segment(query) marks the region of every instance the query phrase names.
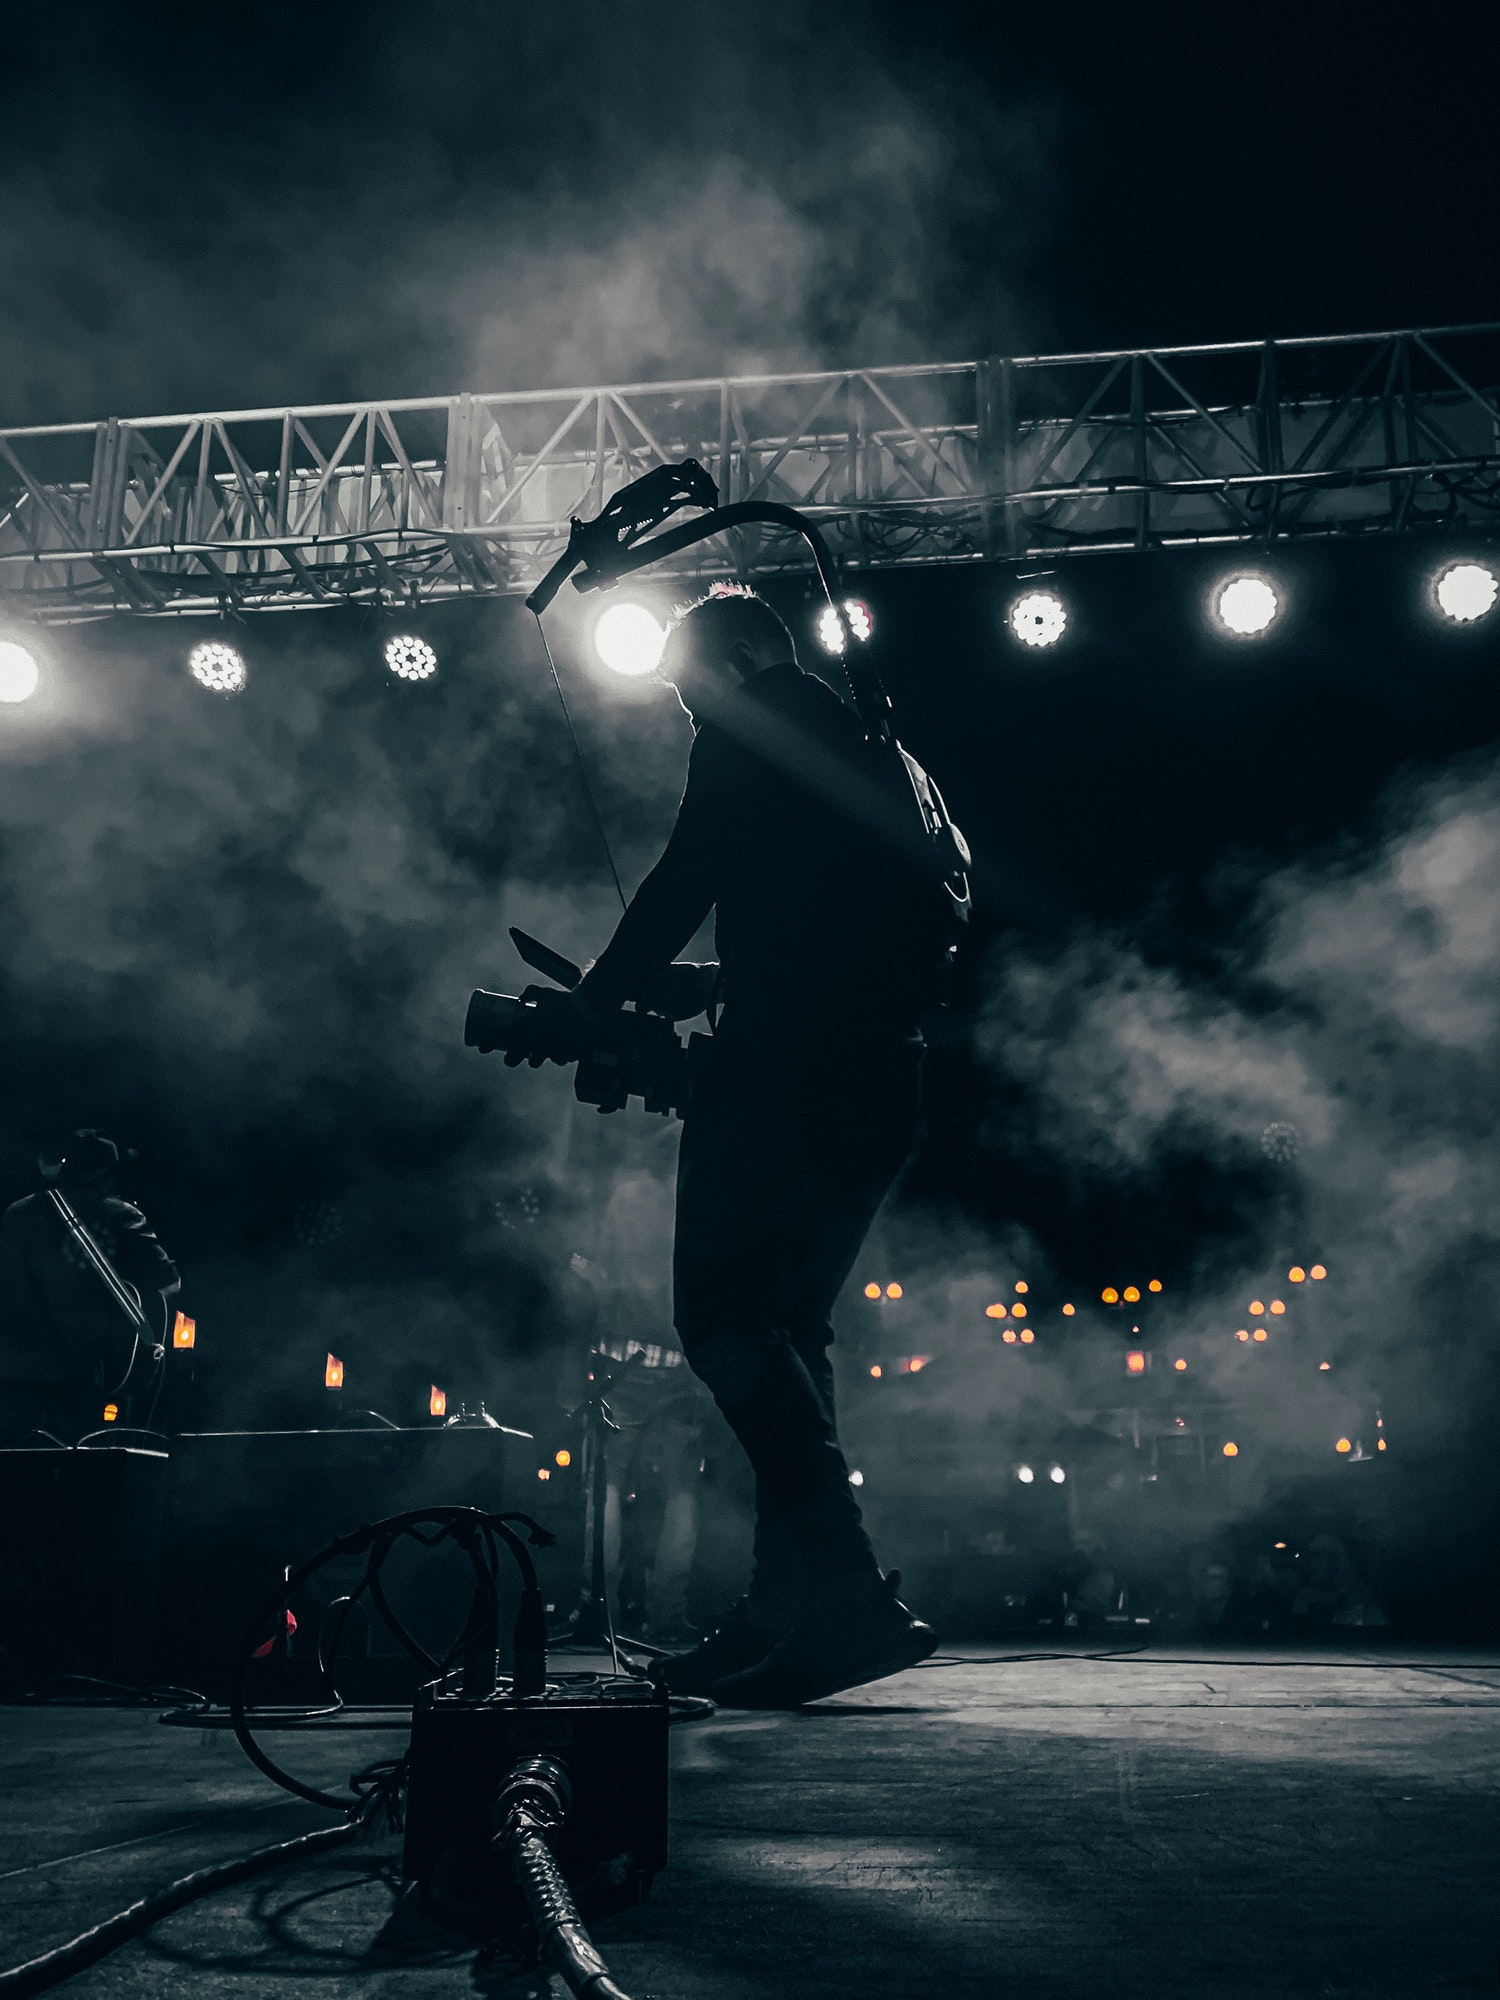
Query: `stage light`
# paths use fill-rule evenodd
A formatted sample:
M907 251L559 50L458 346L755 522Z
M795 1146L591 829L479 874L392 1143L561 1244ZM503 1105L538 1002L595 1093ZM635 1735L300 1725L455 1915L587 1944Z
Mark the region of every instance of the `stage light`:
M429 1415L435 1418L446 1416L446 1392L435 1385L431 1385L429 1396Z
M565 1469L572 1464L572 1456L570 1450L562 1449L555 1454L555 1464L559 1467Z
M195 680L208 691L230 695L244 691L247 683L247 667L242 657L232 646L216 641L201 641L188 654L189 670Z
M384 649L384 656L387 667L397 678L410 682L426 680L434 675L437 669L437 656L432 646L422 638L410 635L395 635L388 640Z
M1013 1317L1019 1320L1027 1317L1028 1309L1024 1302L1017 1301L1012 1307L1011 1312Z
M1020 1341L1024 1344L1032 1344L1035 1339L1034 1331L1028 1327L1022 1330L1019 1335Z
M1236 1339L1242 1342L1247 1342L1250 1337L1247 1329L1241 1329L1236 1332Z
M1273 1315L1280 1315L1284 1314L1286 1310L1286 1306L1284 1302L1278 1299L1273 1299L1270 1303L1270 1313Z
M324 1382L326 1389L342 1389L344 1382L344 1363L329 1352L326 1356Z
M1264 1302L1257 1299L1249 1303L1248 1310L1251 1316L1264 1316L1265 1310Z
M1231 1441L1225 1443L1221 1450L1224 1457L1232 1459L1239 1455L1239 1448L1236 1443Z
M985 1316L997 1320L1007 1318L1008 1308L1002 1303L995 1303L985 1308Z
M1242 573L1229 578L1216 586L1213 596L1213 614L1224 630L1237 637L1257 636L1267 630L1276 618L1280 608L1278 596L1270 582L1262 576Z
M1319 1372L1329 1372L1332 1364L1327 1361L1319 1362Z
M1335 1444L1335 1450L1340 1454L1348 1454L1352 1449L1351 1441L1346 1437L1340 1437Z
M930 1357L918 1355L910 1358L909 1367L909 1373L919 1373L927 1364Z
M195 1348L196 1336L196 1320L177 1310L175 1318L172 1343L175 1350L191 1350Z
M1139 1288L1131 1284L1124 1289L1123 1296L1125 1302L1130 1303L1140 1302L1141 1294Z
M1025 594L1011 605L1008 616L1011 629L1020 642L1031 648L1045 648L1054 644L1063 636L1068 620L1067 610L1060 598L1049 592L1039 591Z
M1057 1464L1049 1466L1049 1478L1052 1483L1060 1485L1066 1481L1066 1474L1064 1468Z
M850 1471L848 1475L848 1481L851 1486L858 1488L864 1485L864 1476L861 1470L856 1469Z
M904 1295L902 1285L894 1282L887 1285L886 1290L886 1298L893 1300L898 1300Z
M1257 1342L1265 1342L1268 1337L1266 1328L1256 1328L1253 1333L1253 1339Z
M878 1364L870 1366L869 1373L872 1378L878 1380L883 1378L883 1368Z
M1154 1279L1149 1281L1147 1289L1154 1294L1158 1294L1162 1292L1163 1288L1162 1280Z
M1487 566L1471 562L1457 562L1443 569L1433 579L1433 594L1438 608L1445 617L1456 623L1472 623L1486 615L1493 607L1500 589L1494 572Z
M1021 1484L1032 1484L1035 1477L1032 1467L1026 1464L1021 1464L1016 1467L1016 1477Z
M1293 1266L1288 1273L1289 1281L1293 1283L1301 1283L1306 1280L1307 1272L1300 1266Z
M624 677L639 677L652 673L659 664L667 636L664 628L650 609L641 603L627 601L608 605L599 614L592 629L592 641L598 657L606 668Z
M36 691L40 677L38 664L34 656L22 645L9 640L0 642L0 702L15 704L29 699Z
M1126 1359L1127 1372L1134 1375L1144 1373L1146 1366L1146 1357L1143 1351L1134 1350L1127 1352Z
M1119 1294L1115 1287L1106 1287L1101 1294L1102 1302L1108 1305L1113 1305L1119 1302Z
M878 1300L882 1295L882 1288L878 1283L870 1282L864 1288L864 1296L870 1300Z
M551 1475L550 1468L542 1467L537 1470L537 1479L541 1482L549 1482Z
M1029 1293L1029 1286L1027 1282L1023 1281L1017 1281L1014 1286L1014 1290L1018 1296L1023 1296Z
M1068 1317L1075 1316L1076 1308L1070 1303L1065 1303L1062 1308L1063 1315Z
M119 1413L118 1405L112 1402L105 1405L103 1411L103 1421L108 1424L117 1421Z
M1174 1369L1179 1372L1185 1372L1188 1364L1184 1358L1178 1358L1174 1360Z
M1320 1264L1315 1264L1310 1269L1309 1276L1315 1281L1321 1281L1327 1277L1326 1267Z
M1387 1441L1382 1437L1377 1440L1377 1451L1385 1451L1387 1447Z
M1014 1329L1007 1327L1002 1334L1002 1339L1005 1344L1015 1344L1017 1340L1017 1335Z
M817 634L820 643L827 652L835 656L843 654L844 636L836 611L832 605L825 604L818 615ZM873 635L873 618L868 606L859 599L844 599L843 610L853 637L858 643L867 643Z

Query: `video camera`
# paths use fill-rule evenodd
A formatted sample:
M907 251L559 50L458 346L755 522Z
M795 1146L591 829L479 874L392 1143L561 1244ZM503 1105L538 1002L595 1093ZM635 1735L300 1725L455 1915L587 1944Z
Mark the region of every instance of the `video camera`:
M683 1115L690 1089L689 1050L667 1017L639 1009L618 1011L596 1027L587 1027L571 1009L560 1016L558 986L571 991L583 976L579 967L514 927L510 934L524 962L556 981L555 987L527 986L518 997L477 990L470 997L465 1023L464 1044L484 1052L502 1049L509 1065L578 1062L574 1091L578 1100L608 1113L625 1108L630 1096L640 1096L648 1113Z

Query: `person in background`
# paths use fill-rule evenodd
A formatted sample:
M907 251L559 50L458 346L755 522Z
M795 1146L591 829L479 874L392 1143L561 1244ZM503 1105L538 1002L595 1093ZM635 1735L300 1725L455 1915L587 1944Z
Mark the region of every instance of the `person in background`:
M46 1187L11 1204L0 1218L0 1436L12 1444L39 1430L66 1444L103 1426L105 1405L114 1400L122 1427L145 1413L132 1410L126 1381L151 1380L152 1370L140 1368L136 1330L62 1216ZM139 1340L149 1349L163 1339L165 1302L180 1290L180 1274L138 1208L115 1194L121 1153L113 1139L86 1127L72 1133L59 1162L38 1162L43 1179L60 1192L114 1271L141 1303L147 1322Z

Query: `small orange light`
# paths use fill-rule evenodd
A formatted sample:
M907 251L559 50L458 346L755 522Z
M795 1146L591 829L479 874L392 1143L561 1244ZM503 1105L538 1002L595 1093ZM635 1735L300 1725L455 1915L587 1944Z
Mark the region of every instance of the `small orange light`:
M1131 1285L1125 1288L1123 1295L1124 1300L1129 1303L1134 1303L1140 1300L1141 1294L1138 1287Z
M344 1381L344 1363L329 1352L326 1356L324 1382L327 1389L341 1389Z
M1280 1550L1285 1549L1287 1545L1284 1541L1279 1541L1274 1544L1274 1548Z
M118 1405L112 1402L105 1405L103 1411L103 1422L112 1423L118 1419L119 1411Z
M1002 1337L1005 1344L1015 1344L1017 1339L1017 1332L1008 1326L1003 1332Z
M882 1367L878 1364L870 1366L869 1373L872 1378L878 1380L882 1378L883 1374Z
M1144 1352L1133 1350L1127 1353L1126 1359L1127 1371L1132 1374L1139 1374L1145 1372L1146 1358Z
M1387 1448L1387 1441L1382 1437L1377 1440L1377 1450L1384 1452Z
M864 1294L868 1300L878 1300L882 1294L882 1288L878 1283L870 1282L864 1288Z
M568 1468L572 1462L572 1453L566 1449L561 1449L555 1453L554 1461L557 1466L564 1469Z
M1149 1281L1147 1289L1153 1293L1160 1293L1163 1289L1162 1281L1158 1279L1153 1279Z
M1283 1315L1286 1311L1286 1306L1284 1302L1278 1299L1273 1299L1270 1303L1270 1311L1272 1315Z
M1231 1441L1225 1443L1222 1449L1223 1455L1227 1458L1236 1458L1239 1454L1239 1448L1237 1444Z
M1076 1309L1071 1303L1065 1303L1062 1308L1063 1315L1071 1317L1075 1315Z
M1187 1363L1185 1359L1180 1357L1174 1360L1174 1369L1179 1372L1184 1372L1187 1368Z
M1306 1271L1300 1266L1292 1266L1288 1273L1289 1281L1293 1283L1303 1283L1306 1278Z
M1021 1342L1025 1344L1030 1344L1034 1342L1035 1338L1034 1331L1028 1327L1022 1330L1019 1336Z
M1023 1302L1017 1302L1011 1308L1012 1316L1017 1319L1023 1319L1027 1317L1028 1308Z
M537 1472L537 1479L542 1482L548 1482L551 1476L550 1469L546 1467L540 1467Z
M1016 1281L1014 1289L1018 1295L1026 1295L1029 1291L1029 1284L1025 1281Z
M1335 1448L1336 1452L1343 1454L1349 1453L1352 1449L1351 1441L1346 1437L1341 1437L1336 1441Z
M1113 1286L1104 1288L1101 1294L1102 1302L1109 1305L1119 1303L1119 1293Z
M1331 1368L1331 1363L1324 1361L1319 1364L1319 1372L1328 1372Z
M1256 1342L1265 1342L1268 1337L1267 1329L1258 1326L1253 1332L1253 1340Z
M926 1364L928 1357L918 1355L910 1358L909 1372L913 1373L920 1372Z
M433 1417L443 1417L446 1413L446 1392L437 1386L433 1384L430 1388L429 1401L429 1414Z
M1250 1303L1248 1309L1251 1316L1263 1316L1266 1309L1263 1301L1254 1298Z
M899 1300L903 1295L903 1287L898 1283L893 1282L887 1285L885 1294L888 1299Z
M172 1344L175 1350L189 1350L195 1348L196 1330L196 1321L179 1310L176 1314L173 1331Z
M1241 1342L1248 1342L1250 1336L1247 1329L1241 1329L1236 1332L1235 1338Z
M1007 1317L1007 1307L1002 1303L993 1303L985 1309L986 1317L998 1320Z
M1320 1264L1314 1264L1310 1269L1310 1277L1315 1281L1320 1281L1326 1278L1327 1274L1326 1267Z

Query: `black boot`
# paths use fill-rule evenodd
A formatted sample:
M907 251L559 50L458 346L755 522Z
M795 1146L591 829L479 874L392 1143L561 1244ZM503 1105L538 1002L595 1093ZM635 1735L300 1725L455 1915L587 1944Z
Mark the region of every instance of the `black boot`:
M930 1656L938 1643L935 1629L918 1619L896 1596L899 1571L846 1592L831 1592L818 1609L801 1621L762 1658L737 1671L729 1671L706 1690L723 1706L763 1709L794 1708L846 1689L895 1674Z
M692 1651L656 1661L649 1669L650 1679L673 1694L707 1695L716 1681L739 1673L764 1659L787 1628L771 1620L743 1596L715 1629L706 1635Z

